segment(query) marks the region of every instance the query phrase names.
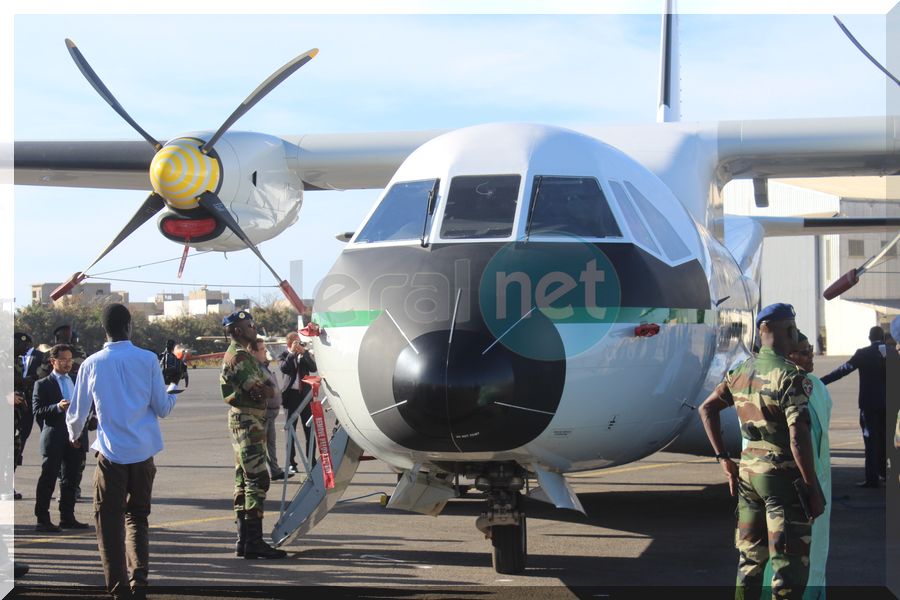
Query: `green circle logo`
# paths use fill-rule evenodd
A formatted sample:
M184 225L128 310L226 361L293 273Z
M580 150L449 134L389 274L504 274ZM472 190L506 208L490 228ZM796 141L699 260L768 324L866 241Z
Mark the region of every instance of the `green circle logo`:
M520 355L540 360L555 360L577 356L596 344L609 332L620 314L621 292L619 278L611 261L596 245L575 237L567 237L558 242L534 241L518 241L503 246L485 266L479 286L479 304L485 323L498 342ZM536 316L543 316L555 325L563 340L563 351L556 345L543 343L527 323Z

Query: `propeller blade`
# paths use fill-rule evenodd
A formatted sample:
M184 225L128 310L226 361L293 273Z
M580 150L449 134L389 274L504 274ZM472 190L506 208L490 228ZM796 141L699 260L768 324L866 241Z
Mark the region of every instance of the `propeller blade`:
M80 51L72 40L66 38L65 42L71 56L83 75L102 98L127 122L146 140L153 146L155 150L159 150L163 146L135 122L116 99L91 67Z
M893 247L900 243L900 233L899 233L877 253L866 261L862 266L857 269L853 269L834 282L823 292L823 296L826 300L830 300L842 294L857 284L861 276L865 274L868 270L877 266Z
M254 90L237 108L219 128L213 136L201 147L201 151L205 154L209 152L221 136L240 118L265 96L297 70L308 62L318 54L318 49L314 48L294 58L275 72Z
M212 192L206 190L198 199L200 205L204 208L218 221L222 223L238 237L259 259L279 282L279 286L288 300L299 314L305 312L305 305L287 281L282 279L268 262L264 258L258 249L243 231L219 197Z
M861 44L837 16L832 16L840 28L855 46L879 69L896 84L900 86L900 80L896 77L886 68L873 57Z
M86 272L139 227L165 207L165 202L163 198L154 192L148 196L130 220L114 239L83 272Z
M51 299L55 301L70 292L75 286L86 278L86 273L98 262L139 227L162 209L165 205L164 199L156 193L151 193L126 225L115 238L95 259L87 268L74 274L65 282L52 291Z

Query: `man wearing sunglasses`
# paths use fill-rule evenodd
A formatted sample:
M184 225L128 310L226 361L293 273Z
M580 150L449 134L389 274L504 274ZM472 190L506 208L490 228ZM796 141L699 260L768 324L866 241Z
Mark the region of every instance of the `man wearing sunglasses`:
M88 443L86 428L75 443L70 443L66 422L67 411L74 396L75 384L69 374L73 364L73 353L71 347L65 344L57 344L49 351L49 361L52 366L52 372L35 383L33 402L33 413L41 428L40 446L42 459L41 472L36 488L35 515L37 520L36 531L50 533L60 532L60 528L85 529L90 526L75 519L76 490L81 482L85 455ZM59 475L60 481L60 498L59 502L60 522L57 526L51 520L49 511L51 498Z

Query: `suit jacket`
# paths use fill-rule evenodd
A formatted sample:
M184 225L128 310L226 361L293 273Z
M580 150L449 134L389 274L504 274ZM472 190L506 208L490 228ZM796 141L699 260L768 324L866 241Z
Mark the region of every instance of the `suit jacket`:
M879 348L884 342L872 342L868 347L858 349L850 359L828 374L821 378L826 385L843 377L858 369L859 372L859 389L858 400L859 408L864 411L884 411L886 403L886 361Z
M52 436L54 440L60 439L66 443L68 439L68 433L66 423L66 412L59 409L58 404L63 398L62 392L55 378L51 375L36 381L32 401L32 406L35 418L43 428L49 430L47 435ZM88 442L87 427L81 435L82 448L86 451Z
M285 390L290 389L298 377L301 379L310 373L317 371L317 366L313 358L308 352L302 355L294 355L286 351L281 357L280 371L287 377L287 383ZM310 386L305 383L301 383L301 396L305 396Z

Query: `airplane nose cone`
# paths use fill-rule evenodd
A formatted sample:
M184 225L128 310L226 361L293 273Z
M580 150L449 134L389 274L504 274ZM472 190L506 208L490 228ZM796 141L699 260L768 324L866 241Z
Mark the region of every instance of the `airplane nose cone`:
M458 428L467 429L467 422L481 414L498 417L502 406L514 404L515 373L507 352L494 348L482 356L482 352L493 342L489 337L468 331L455 332L452 351L448 356L448 331L437 331L423 335L414 342L415 351L411 345L403 349L397 359L393 377L394 401L405 404L399 410L414 428L436 434L435 424L443 429L448 425L452 434Z
M220 169L218 161L213 157L203 154L199 149L202 144L201 140L184 138L172 141L162 148L154 157L151 163L149 176L154 191L164 198L171 207L179 209L190 209L198 206L197 197L207 190L215 191L218 186L220 178Z
M457 330L442 329L426 332L408 341L399 335L393 322L379 319L371 326L362 342L359 369L364 399L376 425L395 442L414 450L444 452L475 452L508 450L527 444L541 433L553 418L561 397L565 376L565 360L539 360L523 356L505 347L482 325ZM543 343L560 347L557 356L563 356L561 340L552 322L536 312L533 317L519 324Z

